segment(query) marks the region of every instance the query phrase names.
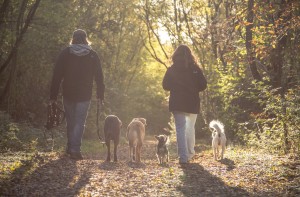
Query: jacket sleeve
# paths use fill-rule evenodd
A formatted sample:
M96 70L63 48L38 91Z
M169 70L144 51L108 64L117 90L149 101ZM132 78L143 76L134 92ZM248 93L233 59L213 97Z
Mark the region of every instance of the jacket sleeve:
M164 90L170 91L171 90L173 85L172 86L173 82L172 84L172 78L170 72L171 72L170 68L168 68L164 76L162 85Z
M59 91L60 85L63 78L63 67L64 51L62 51L58 57L55 64L53 72L52 81L50 91L50 99L53 100L57 100L57 98Z
M103 100L104 100L104 93L105 89L103 73L102 69L101 62L97 54L96 55L96 63L95 67L96 65L95 79L97 87L97 98Z
M199 91L204 91L207 87L207 81L201 69L199 67L198 78L197 76L198 80L198 91L201 92Z

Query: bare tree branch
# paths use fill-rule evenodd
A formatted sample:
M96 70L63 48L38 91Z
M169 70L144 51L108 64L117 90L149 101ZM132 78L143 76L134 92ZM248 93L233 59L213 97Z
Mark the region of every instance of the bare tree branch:
M36 0L32 7L31 8L28 13L23 27L20 31L19 37L16 40L13 47L8 56L5 62L1 65L0 70L0 74L2 73L9 64L17 50L21 42L23 37L27 30L34 16L39 4L41 0Z

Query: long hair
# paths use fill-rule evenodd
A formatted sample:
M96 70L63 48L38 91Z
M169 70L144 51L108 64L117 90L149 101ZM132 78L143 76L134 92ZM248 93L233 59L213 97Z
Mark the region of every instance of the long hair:
M174 64L178 64L184 66L184 67L188 67L192 65L194 65L199 66L190 48L186 45L180 44L174 52L172 56L172 60Z

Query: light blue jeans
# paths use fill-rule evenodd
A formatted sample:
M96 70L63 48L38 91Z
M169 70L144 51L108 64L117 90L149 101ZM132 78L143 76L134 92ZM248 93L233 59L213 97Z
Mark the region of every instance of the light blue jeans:
M179 162L186 162L194 156L195 154L194 145L195 147L195 125L197 117L197 114L193 114L182 112L174 111L173 114L175 122L176 132L177 142L177 146L179 158Z
M80 152L80 150L82 138L84 131L86 119L88 112L88 110L90 105L90 101L78 102L73 102L66 99L63 99L64 108L66 117L67 127L67 140L68 138L67 147L67 151L70 152Z

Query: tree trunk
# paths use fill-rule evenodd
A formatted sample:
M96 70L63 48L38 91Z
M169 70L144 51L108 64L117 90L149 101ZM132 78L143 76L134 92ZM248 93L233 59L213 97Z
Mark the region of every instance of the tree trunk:
M262 79L262 78L257 69L257 66L255 60L255 55L253 51L252 42L253 37L252 33L254 14L253 10L254 4L254 0L248 0L248 9L247 7L248 12L247 16L246 35L246 48L249 65L251 72L252 75L255 80L261 81Z
M19 46L21 42L23 37L27 30L34 16L39 4L41 0L36 0L35 2L29 11L28 15L27 16L23 27L20 31L20 33L18 37L17 37L13 47L9 54L7 58L1 66L0 69L0 74L2 73L9 64L14 56L15 52L16 53Z
M2 30L2 26L5 20L4 19L9 6L9 2L11 1L8 0L4 0L0 8L0 30Z
M287 90L288 81L287 80L283 78L283 71L285 52L286 47L288 39L288 34L284 34L278 41L275 47L271 52L270 56L271 72L271 80L273 88L277 89L276 93L280 94L282 106L282 116L285 117L287 108L285 103L286 101L285 95ZM287 153L290 148L290 144L288 138L289 136L287 124L285 119L282 119L283 133L284 139L284 152ZM286 9L290 2L290 1L281 0L281 4L280 9L278 13L276 18L278 18L279 19L282 14L284 19L282 20L287 21L291 20L291 14L284 15Z
M3 92L2 93L0 97L0 101L4 101L5 98L9 99L12 97L10 96L12 88L14 84L13 81L15 77L16 69L17 71L17 65L18 49L17 47L11 59L11 69L9 77L9 79L8 79ZM16 25L16 37L17 39L20 35L20 32L22 28L24 14L26 10L26 5L27 7L28 0L23 0L21 4L19 13Z

